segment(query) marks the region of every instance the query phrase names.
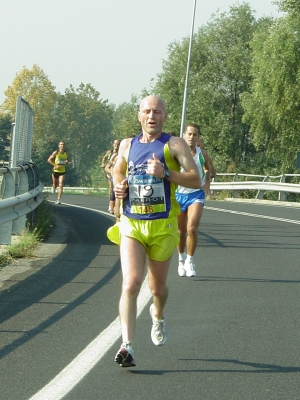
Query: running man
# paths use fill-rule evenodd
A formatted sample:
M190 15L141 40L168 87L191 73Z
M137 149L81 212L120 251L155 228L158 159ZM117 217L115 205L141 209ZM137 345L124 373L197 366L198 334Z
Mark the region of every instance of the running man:
M112 160L117 156L120 144L121 141L119 139L115 139L113 143L113 149L107 150L102 160L101 167L105 169L105 175L108 185L108 191L109 205L108 210L111 214L115 211L111 208L110 201L111 203L111 197L115 197L114 196L111 192L112 182L110 173L107 172L106 167L111 161Z
M107 179L109 179L110 188L109 191L109 207L108 211L112 214L116 213L115 212L115 199L116 201L115 194L113 184L113 171L114 165L116 161L118 154L119 153L114 153L107 164L105 166L105 170Z
M65 141L60 141L58 145L58 150L55 150L49 157L47 161L53 166L52 175L52 194L56 193L56 189L58 186L58 198L55 203L57 204L61 204L61 198L63 191L63 187L65 182L66 174L66 165L71 165L73 162L69 161L67 152L65 150Z
M189 148L182 138L174 137L162 131L168 115L164 101L159 97L152 95L141 100L138 116L142 129L142 133L133 138L124 139L121 143L113 174L114 186L116 198L123 199L123 212L120 217L120 254L123 279L119 308L122 336L122 344L115 357L115 361L123 367L135 366L134 355L132 345L136 324L137 306L137 298L144 278L145 264L148 255L148 282L152 295L152 303L150 307L150 315L152 320L151 337L153 343L158 346L163 345L167 339L167 334L164 310L168 296L168 288L166 282L171 256L179 240L177 218L180 210L175 198L175 189L178 184L196 188L200 188L200 179L197 167L193 159ZM180 172L180 165L184 171Z
M212 158L209 155L208 158L209 156L210 173L210 177L211 179L216 177L217 174L216 173L215 168L213 164ZM204 141L203 137L199 136L197 143L197 146L201 148L201 151L203 151L203 149L205 153L204 147Z
M199 126L195 124L189 124L186 128L183 136L189 147L200 173L201 183L198 188L194 189L183 186L178 186L176 193L176 198L182 211L178 217L178 225L180 241L177 247L179 257L178 272L179 276L183 276L192 277L196 276L195 265L193 256L195 252L198 240L197 230L199 226L204 206L205 194L210 194L210 183L209 156L206 151L196 147L199 136L200 130Z

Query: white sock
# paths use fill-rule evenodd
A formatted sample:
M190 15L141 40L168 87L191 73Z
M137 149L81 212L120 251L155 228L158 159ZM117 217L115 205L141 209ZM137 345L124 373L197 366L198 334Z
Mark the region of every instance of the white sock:
M186 258L186 253L184 252L185 253L180 253L178 254L179 258L179 261L184 261Z
M193 256L187 255L186 260L189 261L193 261Z

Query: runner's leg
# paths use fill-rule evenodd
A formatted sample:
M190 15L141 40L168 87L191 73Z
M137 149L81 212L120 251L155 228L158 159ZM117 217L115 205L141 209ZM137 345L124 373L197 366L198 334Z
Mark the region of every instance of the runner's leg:
M119 311L121 324L122 338L123 342L132 341L134 334L136 325L137 303L137 299L144 276L146 253L144 246L136 240L122 235L120 247L121 264L123 279L121 296L119 304Z

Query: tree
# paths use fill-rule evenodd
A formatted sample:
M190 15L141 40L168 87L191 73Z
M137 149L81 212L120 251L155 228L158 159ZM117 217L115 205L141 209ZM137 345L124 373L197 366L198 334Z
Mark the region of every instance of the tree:
M0 109L2 115L8 114L15 117L17 97L22 96L31 106L34 112L33 145L38 147L44 137L48 137L52 134L49 130L49 122L56 99L55 87L52 85L44 71L37 65L33 65L31 70L24 67L15 77L11 85L8 87L4 93L6 97Z
M168 119L165 125L165 130L174 132L179 136L182 110L184 88L187 58L189 42L189 38L184 38L181 43L177 42L171 43L168 48L168 59L163 61L162 72L158 74L156 83L153 92L163 98L166 104L168 112ZM195 53L195 48L193 53Z
M300 4L298 0L278 0L274 3L278 5L280 10L286 12L291 13L289 14L299 15L300 9Z
M51 153L58 148L58 142L49 140L45 146L41 146L37 150L36 147L32 153L32 161L38 166L39 174L39 178L41 182L42 182L44 186L52 186L52 180L51 176L53 167L47 162L47 160ZM68 170L68 184L70 184L69 168Z
M253 134L254 142L259 152L265 156L265 165L268 169L268 173L294 173L296 154L299 147L299 140L300 120L299 116L300 96L300 18L293 13L280 19L266 30L258 32L253 39L253 63L252 67L253 83L251 90L243 99L243 105L246 111L244 118L245 122L251 123L251 133ZM288 4L293 2L281 2Z
M141 127L138 118L138 114L140 99L136 96L132 96L130 103L123 103L119 105L116 109L114 113L113 120L113 129L112 133L114 139L122 139L127 137L131 135L135 135L141 131Z
M190 69L188 99L186 113L186 123L193 122L200 124L203 137L218 169L227 170L234 170L244 168L255 156L255 150L249 134L249 126L242 121L243 111L241 104L241 96L243 92L248 90L251 83L250 70L252 59L252 52L249 44L257 27L257 23L249 4L244 3L244 5L231 7L229 13L217 13L206 26L200 28L194 36ZM181 44L175 43L170 46L169 59L163 63L163 72L159 75L155 89L166 101L170 117L167 128L179 133L184 88L189 40L185 38Z
M0 160L8 162L9 160L9 151L11 132L12 126L11 117L7 114L3 116L0 116Z
M106 149L110 140L112 128L112 123L113 107L108 105L106 99L105 101L100 98L100 93L93 88L90 84L85 85L82 82L76 90L72 85L65 90L65 94L58 96L56 105L51 120L51 128L52 134L51 141L54 137L58 143L59 139L66 141L67 147L71 155L72 162L79 180L77 184L82 184L86 185L90 183L89 171L97 161L98 156Z

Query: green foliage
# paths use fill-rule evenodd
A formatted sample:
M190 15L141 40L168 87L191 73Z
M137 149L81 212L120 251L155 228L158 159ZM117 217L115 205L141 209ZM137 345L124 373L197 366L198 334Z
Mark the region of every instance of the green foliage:
M212 158L217 171L275 175L281 173L293 173L295 169L295 157L299 147L298 133L300 129L299 107L300 103L300 6L299 0L278 0L274 2L287 14L278 19L264 18L256 20L249 4L245 3L231 7L228 13L215 13L207 25L203 26L194 34L188 86L188 97L185 123L198 123L208 151ZM0 108L0 140L9 138L10 124L15 112L17 96L22 95L29 103L35 112L32 158L39 168L41 180L47 186L51 184L51 167L47 162L48 157L56 148L60 140L66 141L68 153L74 164L68 168L66 185L71 186L89 186L106 187L105 173L100 167L101 161L107 149L111 148L114 139L121 139L139 133L141 129L137 116L140 100L151 93L144 88L139 95L132 95L130 100L117 107L100 98L100 93L90 85L81 83L76 90L72 85L62 94L55 93L55 89L41 68L34 64L31 70L24 67L5 92L6 99ZM165 125L165 131L180 134L189 42L189 36L169 45L167 59L163 61L162 72L157 75L156 83L150 82L151 92L162 97L166 103L169 117Z
M42 240L46 237L47 237L50 227L53 222L53 217L51 207L50 205L45 198L42 203L41 203L37 209L37 219L33 234L36 236L37 240Z
M300 21L290 16L286 16L255 34L252 44L253 50L253 59L252 70L253 82L250 92L243 97L243 105L245 110L244 121L250 124L254 143L260 154L264 154L263 169L269 173L293 173L295 166L296 153L299 148L298 134L300 127L299 111L300 99Z
M57 141L65 140L68 150L77 179L77 185L87 186L91 184L91 180L88 172L97 162L98 156L110 146L112 126L113 107L108 105L107 102L100 98L100 93L93 88L90 84L86 85L82 84L76 89L71 85L69 89L66 89L65 94L58 97L56 106L51 123L53 135ZM70 184L70 175L67 180ZM67 173L71 173L70 167Z
M89 174L91 181L91 186L97 188L106 188L108 187L105 170L104 169L100 167L102 161L103 155L102 153L98 158L96 163L93 167L93 168L89 170Z
M73 162L73 168L68 168L68 185L90 184L91 180L88 172L93 166L99 155L107 149L111 142L112 120L114 108L100 98L100 93L90 85L80 84L76 90L71 84L63 96L54 92L54 88L43 71L35 64L31 70L24 67L5 92L6 98L0 109L2 116L15 114L16 101L19 94L28 101L34 112L34 123L32 159L39 166L42 183L51 184L51 168L47 161L48 157L57 147L57 143L61 140L65 140Z
M141 131L141 127L138 119L138 115L139 105L141 98L136 97L132 95L130 103L123 103L119 105L116 109L114 113L113 120L113 129L112 134L114 139L123 139L131 135L135 135Z
M180 134L180 126L182 110L186 71L187 58L189 42L188 38L184 38L182 42L183 43L175 42L169 45L168 51L169 55L168 60L163 60L163 72L159 74L153 92L163 98L166 104L168 112L168 119L165 125L165 131L174 132L178 135ZM193 75L190 72L190 77Z
M249 126L242 121L243 111L241 104L241 94L248 89L251 84L250 72L252 52L249 45L256 27L256 23L249 5L244 4L238 7L231 7L229 13L218 14L214 15L210 23L205 27L200 28L194 36L190 69L186 115L186 124L192 122L199 124L209 152L218 170L236 169L245 164L249 164L255 156L255 149L249 135ZM169 113L169 120L166 126L167 130L179 132L182 110L182 103L185 81L189 39L185 38L181 43L173 43L169 48L169 59L163 64L163 72L159 75L155 90L166 102Z
M8 252L12 259L19 258L23 258L30 257L34 256L34 250L36 247L38 241L36 235L31 233L27 231L25 231L21 236L21 238L18 244L8 246Z
M38 166L39 172L39 176L40 180L44 186L52 186L52 171L53 167L47 161L49 157L58 147L58 141L53 141L49 140L45 146L38 148L34 147L32 153L32 161ZM69 186L77 186L78 182L78 177L75 168L72 166L67 166L67 175L65 184ZM66 150L69 156L69 151L67 147Z
M9 152L10 140L12 125L11 118L9 114L5 114L7 115L0 116L0 160L7 161L5 162L9 161Z
M300 4L298 0L279 0L275 1L275 4L279 5L279 9L282 11L287 12L291 14L299 15L300 11Z
M7 249L4 253L0 254L0 266L11 263L14 259L19 258L24 258L33 257L37 245L48 235L53 219L51 209L48 202L44 200L37 209L37 222L33 232L30 232L27 228L19 237L19 239L16 244L8 245Z
M57 149L57 142L51 141L49 140L46 145L38 148L34 147L32 151L32 161L37 165L39 170L40 180L43 184L45 186L51 186L52 184L51 173L53 167L47 162L48 157L52 154L53 151Z
M49 121L56 99L55 87L53 86L44 72L39 66L33 65L31 70L24 67L19 73L17 73L12 83L4 93L6 98L0 108L1 115L8 114L12 116L15 116L17 98L21 95L30 105L34 112L33 145L37 147L44 137L50 135L49 126Z

